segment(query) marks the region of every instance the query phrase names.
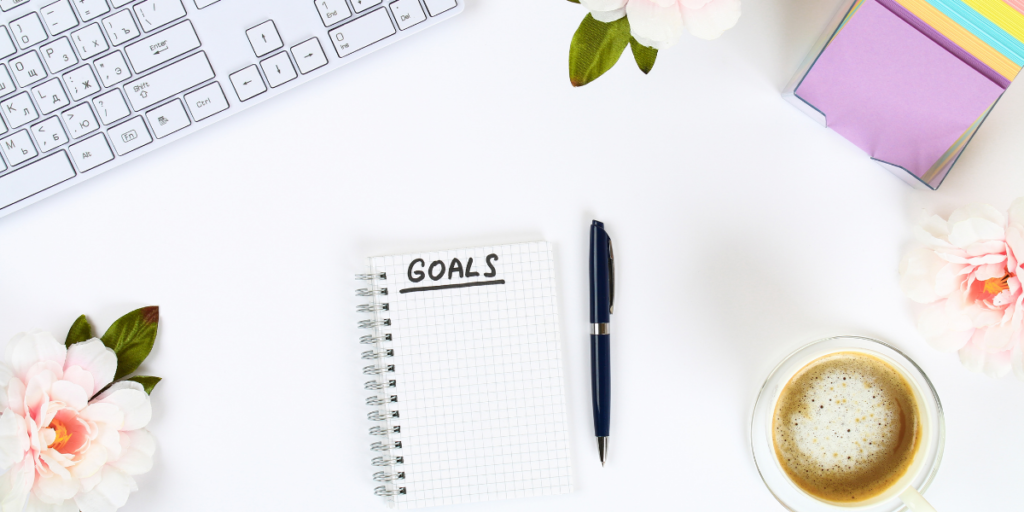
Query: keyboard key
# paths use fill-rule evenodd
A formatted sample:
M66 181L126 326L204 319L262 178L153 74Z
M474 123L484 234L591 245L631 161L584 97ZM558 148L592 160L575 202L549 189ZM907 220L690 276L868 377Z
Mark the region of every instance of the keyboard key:
M136 73L141 73L171 60L192 50L200 47L200 41L193 26L191 21L185 21L154 35L148 37L126 47L125 52Z
M74 101L79 101L84 98L99 91L99 85L91 68L88 64L63 75L63 80L71 96Z
M96 111L103 124L107 125L129 116L131 112L120 91L116 89L96 97L93 100Z
M36 52L32 51L10 61L10 65L15 79L21 87L26 87L39 81L44 79L47 75L39 58Z
M60 122L57 117L51 117L36 125L31 128L32 134L41 152L45 153L55 149L67 143L69 139Z
M40 12L43 16L44 22L52 35L57 35L78 25L78 21L67 0L59 0L42 8Z
M111 42L116 46L124 43L141 35L130 12L126 9L120 11L115 14L104 19L102 23L105 30Z
M189 109L193 118L197 121L203 120L213 115L228 109L229 105L224 93L219 83L216 82L190 93L185 95L185 102Z
M10 23L10 27L19 45L22 49L26 49L40 42L44 41L47 37L46 32L38 16L34 11Z
M151 143L153 139L140 115L129 121L110 129L108 134L117 154L122 156L128 153Z
M111 0L111 3L114 8L118 8L130 3L135 0Z
M180 0L147 0L133 6L143 30L149 32L157 29L175 20L185 16L186 12Z
M0 140L0 149L8 162L13 166L17 166L22 163L38 156L38 152L34 146L27 131L21 130L4 139Z
M267 89L255 65L251 65L233 74L229 77L240 100L245 101L265 92Z
M284 46L277 29L275 23L271 20L269 20L246 31L246 34L257 57L261 57Z
M44 83L33 89L33 95L42 114L46 115L61 109L69 105L69 101L58 79L55 78Z
M104 87L110 87L126 80L132 76L121 52L116 51L106 56L98 59L94 63L97 73Z
M306 74L310 72L326 65L328 61L323 49L318 39L315 37L291 48L291 52L299 70L302 74Z
M339 57L343 57L397 33L385 9L380 9L328 32L329 36L334 45Z
M113 160L114 156L109 147L103 134L99 133L81 142L70 146L69 151L75 164L82 173L93 169L104 163Z
M215 74L210 63L204 52L200 52L125 85L124 89L131 105L135 111L147 108L177 94L214 78Z
M220 0L195 0L195 3L198 9L202 9L211 5L219 1Z
M38 119L39 115L31 101L28 92L23 92L0 103L0 108L8 122L8 126L13 129Z
M87 60L97 55L106 51L109 47L98 24L93 23L78 31L72 33L72 41L78 51L80 56L83 60Z
M351 16L352 14L344 0L314 0L315 3L325 27L339 22Z
M405 30L425 20L426 16L421 8L418 0L398 0L390 3L390 7L400 30Z
M105 0L74 0L75 7L83 21L88 21L106 13L110 11Z
M282 52L261 62L261 66L269 84L273 89L296 78L297 74L286 52Z
M0 208L4 208L70 179L75 177L75 172L65 153L62 151L0 177Z
M15 53L17 50L6 27L0 27L0 58L5 58Z
M382 0L352 0L352 3L355 10L358 13L362 12L370 8L381 4Z
M163 138L192 124L180 100L176 99L171 102L146 113L146 116L157 138Z
M431 16L436 16L451 9L455 8L457 4L456 0L425 0L425 3Z
M4 65L0 64L0 97L5 96L8 94L15 92L16 88L12 79L7 69Z
M88 103L83 103L61 114L65 124L68 128L70 134L73 139L77 139L91 133L99 128L99 124L96 120Z
M70 43L67 38L61 38L41 47L42 54L47 66L51 73L58 73L77 64L78 60Z
M0 0L0 7L3 11L7 11L17 6L28 2L30 0Z

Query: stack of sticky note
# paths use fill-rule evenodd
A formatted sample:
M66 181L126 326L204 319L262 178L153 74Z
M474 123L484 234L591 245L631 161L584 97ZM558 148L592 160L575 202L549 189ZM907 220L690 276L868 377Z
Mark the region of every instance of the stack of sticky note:
M786 97L797 106L868 153L877 162L913 184L937 188L1009 84L1024 66L1024 0L851 0L841 10L786 91Z

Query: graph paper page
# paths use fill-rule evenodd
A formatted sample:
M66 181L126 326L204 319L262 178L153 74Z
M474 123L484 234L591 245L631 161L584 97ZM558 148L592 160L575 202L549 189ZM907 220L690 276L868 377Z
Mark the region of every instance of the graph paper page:
M401 429L390 438L403 446L389 455L402 457L403 462L390 470L404 473L404 479L389 484L389 488L405 487L405 494L390 498L390 504L400 509L572 492L552 247L546 241L510 245L371 258L372 271L387 273L379 285L389 290L379 301L389 306L379 317L391 319L391 325L381 330L393 336L385 346L393 349L394 372L384 375L396 385L383 393L398 398L386 407L400 415L388 423Z

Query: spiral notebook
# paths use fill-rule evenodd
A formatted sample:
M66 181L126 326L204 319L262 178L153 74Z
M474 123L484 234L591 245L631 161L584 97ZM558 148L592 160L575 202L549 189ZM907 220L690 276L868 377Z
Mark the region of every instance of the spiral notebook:
M546 241L508 245L369 258L368 273L356 276L369 284L356 294L371 299L358 310L371 316L358 325L367 332L360 341L369 346L362 357L371 362L362 371L371 378L364 386L373 393L367 400L373 456L375 493L386 498L389 507L402 509L571 492L572 486L552 249Z

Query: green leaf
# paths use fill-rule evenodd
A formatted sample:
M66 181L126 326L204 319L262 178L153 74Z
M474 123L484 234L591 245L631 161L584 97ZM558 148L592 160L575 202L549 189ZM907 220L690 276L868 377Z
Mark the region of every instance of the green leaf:
M162 379L162 378L150 376L134 376L126 380L136 382L142 385L147 394L151 394L154 388Z
M115 321L101 338L104 344L116 353L118 360L117 370L113 380L119 380L135 371L151 352L156 338L159 316L159 308L155 306L150 306L133 311Z
M580 0L567 0L570 2L579 4L580 2Z
M653 68L658 54L658 49L645 46L639 43L635 38L631 37L630 40L630 46L635 60L641 71L648 75Z
M582 22L574 36L570 47L569 58L569 74L572 85L578 87L588 84L602 75L614 66L630 41L630 30L628 21L625 17L609 23L605 23L598 21L588 14Z
M71 327L67 336L65 344L68 348L73 344L89 340L95 337L93 333L93 328L85 315L82 315L77 318Z

